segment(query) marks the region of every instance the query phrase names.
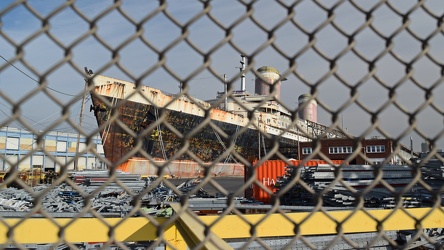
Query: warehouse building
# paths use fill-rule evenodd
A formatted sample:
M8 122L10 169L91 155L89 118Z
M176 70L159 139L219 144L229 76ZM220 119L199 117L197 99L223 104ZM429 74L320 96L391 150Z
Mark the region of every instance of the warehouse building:
M413 158L418 157L418 154L414 152L409 148L399 143L399 150L395 154L396 147L392 139L374 137L372 138L362 140L359 149L356 149L355 142L353 139L339 138L327 138L319 140L320 147L319 151L328 158L332 160L341 160L346 161L349 156L358 150L361 152L355 156L348 159L348 164L356 164L361 165L382 163L387 157L389 160L388 164L401 165L406 164L406 160ZM312 155L317 147L317 141L313 141L311 142L300 142L299 149L299 154L303 160L308 157L313 157L310 159L323 159L319 154Z
M0 170L8 170L13 166L18 166L19 170L27 170L39 168L45 171L54 171L58 172L62 166L66 166L70 169L75 170L74 155L75 157L77 149L82 153L77 162L77 170L88 169L105 169L106 165L102 162L99 159L91 150L85 151L87 147L86 138L73 133L51 132L44 132L43 139L37 146L37 135L31 132L26 130L8 127L0 128ZM92 139L94 149L101 157L105 157L102 144L99 134Z

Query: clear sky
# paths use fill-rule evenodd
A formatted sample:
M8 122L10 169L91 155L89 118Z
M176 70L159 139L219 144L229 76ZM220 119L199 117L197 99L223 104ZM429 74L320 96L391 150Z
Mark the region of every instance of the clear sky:
M245 17L247 6L241 2L230 0L210 1L209 15L200 15L204 5L198 0L181 0L167 1L166 13L158 12L159 1L121 1L119 9L112 8L114 0L75 1L74 8L64 6L67 2L56 0L33 0L14 6L15 1L1 0L0 5L0 87L0 126L25 127L14 120L13 109L18 106L23 122L36 129L48 129L72 132L68 124L57 125L62 113L62 106L69 104L69 116L73 123L78 123L80 111L80 96L84 87L82 72L84 66L108 76L129 80L133 78L114 65L108 66L115 50L120 47L116 58L119 66L136 78L150 71L143 80L144 84L172 93L178 93L180 81L188 80L191 94L201 99L213 99L223 86L216 76L225 74L232 80L239 72L240 54L254 55L253 61L247 62L255 69L264 66L273 66L289 79L283 83L281 97L283 103L290 109L296 109L298 96L310 92L312 86L317 85L318 121L327 126L332 123L331 113L340 110L341 124L353 135L358 136L367 132L372 123L372 113L378 113L379 128L394 139L404 134L402 141L407 147L412 136L417 151L425 138L438 138L438 148L444 148L444 97L443 71L444 59L444 31L438 20L444 13L443 0L425 1L421 7L416 0L399 0L381 4L375 0L343 1L296 1L275 1L259 0L252 5L254 10L252 17ZM87 102L83 126L88 132L97 127ZM196 50L204 54L214 50L210 57L212 72L205 70L195 74L205 60ZM174 73L175 78L163 68L156 67L159 51L165 52L166 67ZM247 91L254 92L254 74L247 72ZM44 93L36 90L42 74L48 84ZM341 109L351 97L352 87L358 91L356 102ZM407 133L411 116L415 118L417 131ZM294 70L289 70L289 58L294 58L296 63ZM371 130L366 138L382 135L379 131ZM286 7L293 5L294 16L287 18L289 12ZM95 36L91 35L89 22L95 23ZM369 62L374 61L374 68L369 77ZM138 29L143 38L132 39ZM224 41L227 34L231 34L229 43L218 44ZM334 61L334 75L329 74L332 64L328 61ZM184 29L187 41L179 39ZM410 65L410 75L406 78L406 66ZM333 22L324 26L330 15ZM275 35L268 41L268 31ZM391 90L392 95L393 103L388 103ZM264 46L270 40L273 45ZM308 34L314 34L311 41ZM179 27L187 24L187 29ZM366 21L372 25L366 27Z

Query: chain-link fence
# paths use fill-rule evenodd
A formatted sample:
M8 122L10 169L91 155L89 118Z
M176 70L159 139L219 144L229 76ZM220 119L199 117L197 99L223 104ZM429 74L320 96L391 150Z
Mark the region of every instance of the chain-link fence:
M298 249L335 248L339 249L372 248L443 248L442 205L444 162L441 148L443 140L444 5L439 1L85 1L17 1L0 2L1 110L3 179L0 202L2 248L181 248Z

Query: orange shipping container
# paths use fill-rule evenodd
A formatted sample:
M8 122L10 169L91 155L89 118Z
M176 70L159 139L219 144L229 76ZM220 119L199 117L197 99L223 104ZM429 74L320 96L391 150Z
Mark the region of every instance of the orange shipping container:
M276 181L278 177L282 177L285 173L285 167L289 165L281 160L270 160L263 163L263 164L256 168L256 180L266 187L272 194L276 191L275 187ZM260 186L254 183L251 188L245 192L245 197L254 199L258 201L262 202L266 204L270 204L270 195ZM306 166L316 166L319 164L329 164L323 160L310 160L303 165ZM253 172L249 169L246 169L245 180L253 176ZM302 160L290 160L289 162L294 166L298 166ZM342 163L342 160L333 160L332 162L338 165Z

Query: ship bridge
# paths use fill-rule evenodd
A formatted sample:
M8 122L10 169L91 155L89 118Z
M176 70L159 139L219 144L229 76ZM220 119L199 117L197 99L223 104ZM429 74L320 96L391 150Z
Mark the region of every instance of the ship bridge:
M319 123L308 120L297 118L289 111L277 102L273 100L270 100L270 97L265 95L252 95L244 91L237 91L236 94L230 97L231 100L224 103L220 103L218 108L247 117L249 112L255 112L255 119L257 119L259 124L263 124L262 129L264 132L278 135L284 130L289 131L282 136L297 141L310 141L316 138L348 138L344 132L338 129L333 129ZM217 100L222 97L223 92L220 92L217 99L208 101L208 103L214 104ZM236 101L232 100L236 97Z

